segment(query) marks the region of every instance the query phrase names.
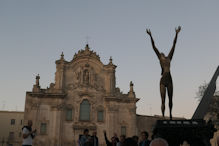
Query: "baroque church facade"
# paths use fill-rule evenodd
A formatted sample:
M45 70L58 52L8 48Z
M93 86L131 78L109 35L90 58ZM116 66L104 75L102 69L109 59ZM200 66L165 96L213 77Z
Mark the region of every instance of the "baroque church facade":
M82 134L84 129L86 128L90 130L90 134L94 131L96 131L101 145L105 143L103 134L103 130L106 130L109 138L115 133L119 135L123 134L127 136L132 136L139 133L137 126L136 103L139 99L135 95L132 82L130 82L130 89L127 94L123 94L117 86L116 88L116 78L115 74L116 70L116 65L114 65L111 58L110 59L108 64L104 65L101 61L99 56L95 52L91 51L88 45L84 49L77 52L71 61L65 61L63 53L60 59L55 62L56 64L55 83L51 83L46 89L42 89L39 82L40 76L36 76L36 82L31 92L26 92L24 120L33 120L33 128L36 128L38 133L34 141L34 146L40 146L44 145L51 146L76 146L80 134Z

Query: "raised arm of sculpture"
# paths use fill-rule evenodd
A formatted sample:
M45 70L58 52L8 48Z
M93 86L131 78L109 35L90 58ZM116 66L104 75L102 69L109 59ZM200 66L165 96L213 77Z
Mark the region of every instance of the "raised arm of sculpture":
M170 58L171 61L174 53L177 40L178 34L180 32L181 28L181 26L177 26L179 27L175 29L176 33L173 43L173 45L170 52L169 51L168 58Z
M151 33L150 29L146 29L146 31L150 37L151 39L152 46L158 58L160 58L160 53L156 47Z

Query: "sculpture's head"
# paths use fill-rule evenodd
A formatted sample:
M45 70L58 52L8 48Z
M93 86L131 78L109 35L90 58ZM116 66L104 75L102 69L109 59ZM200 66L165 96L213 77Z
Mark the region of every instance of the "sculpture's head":
M165 58L166 57L164 53L159 54L161 55L161 58Z

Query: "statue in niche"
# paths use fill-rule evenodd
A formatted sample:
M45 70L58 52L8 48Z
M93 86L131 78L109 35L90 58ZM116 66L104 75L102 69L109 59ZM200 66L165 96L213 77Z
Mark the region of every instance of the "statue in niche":
M88 70L84 70L83 75L83 82L85 85L89 85L89 71Z
M170 52L169 52L168 56L165 56L162 52L160 53L156 47L151 33L150 29L147 29L146 31L150 37L151 39L152 46L160 62L161 67L162 71L161 74L162 76L160 80L160 91L162 102L161 108L162 112L163 117L164 116L165 108L166 88L167 89L169 100L170 120L171 118L172 120L172 108L173 104L172 102L173 90L173 86L172 79L170 71L170 64L174 53L175 47L177 40L178 33L179 33L181 29L180 25L179 27L175 29L176 34L175 37L173 44L173 45Z
M79 85L81 82L81 72L80 70L77 74L77 78Z

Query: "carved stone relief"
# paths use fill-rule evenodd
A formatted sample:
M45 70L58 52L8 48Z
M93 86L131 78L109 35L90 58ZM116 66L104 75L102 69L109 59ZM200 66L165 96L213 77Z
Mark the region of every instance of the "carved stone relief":
M56 104L58 105L53 105L51 106L51 110L55 110L59 111L64 109L65 105L63 104Z
M67 89L72 90L78 88L86 87L93 88L98 91L105 91L104 88L103 78L102 80L95 71L89 64L86 64L79 67L74 71L73 76L73 84L69 84L67 85Z

